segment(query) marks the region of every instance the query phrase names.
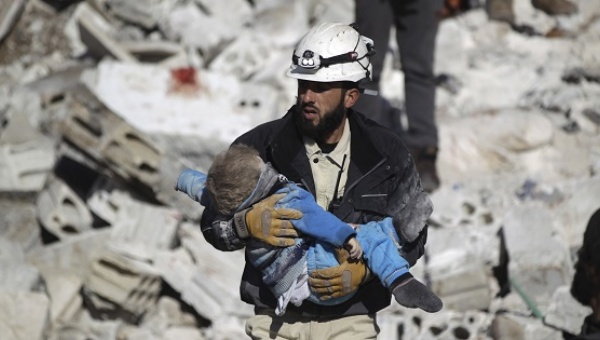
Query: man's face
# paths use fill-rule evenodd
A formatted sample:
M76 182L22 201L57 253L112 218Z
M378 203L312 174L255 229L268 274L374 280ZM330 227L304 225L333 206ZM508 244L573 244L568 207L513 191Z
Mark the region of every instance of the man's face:
M346 91L340 82L318 82L298 80L298 91L297 108L294 116L294 120L301 133L316 140L324 140L342 125L346 112L346 108L344 104L344 96Z

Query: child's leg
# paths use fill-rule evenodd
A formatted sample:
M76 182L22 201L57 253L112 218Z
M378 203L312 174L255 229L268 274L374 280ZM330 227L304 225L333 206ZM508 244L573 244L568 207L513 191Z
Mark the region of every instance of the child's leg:
M379 278L385 286L389 288L398 303L406 307L413 308L419 308L428 312L437 312L442 308L443 304L439 297L426 286L417 280L410 274L408 262L400 255L398 241L399 241L392 224L391 219L387 218L379 222L371 222L363 225L359 225L357 229L357 238L364 251L364 257L367 261L367 265Z

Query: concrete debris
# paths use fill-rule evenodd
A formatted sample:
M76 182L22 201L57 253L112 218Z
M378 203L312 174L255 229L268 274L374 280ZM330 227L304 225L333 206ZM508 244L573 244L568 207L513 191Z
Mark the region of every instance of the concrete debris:
M2 339L175 339L220 340L245 338L244 321L254 310L239 298L239 282L244 264L244 252L218 252L204 238L198 226L203 207L173 189L178 174L186 167L206 171L215 155L248 129L284 114L295 101L297 82L284 76L294 44L310 25L326 21L353 22L354 1L200 0L84 0L17 0L0 7L0 303L0 332ZM426 256L410 271L444 299L445 309L432 315L393 304L378 315L381 339L562 339L564 334L577 334L590 308L579 305L569 294L574 264L587 220L600 205L600 91L598 49L600 45L600 4L595 1L578 1L579 11L569 16L550 17L526 1L514 1L512 24L488 20L482 5L440 23L435 61L438 89L436 102L440 144L437 168L443 185L431 195L434 205ZM380 90L398 108L405 103L402 64L393 58L399 48L394 43L376 50L388 56Z

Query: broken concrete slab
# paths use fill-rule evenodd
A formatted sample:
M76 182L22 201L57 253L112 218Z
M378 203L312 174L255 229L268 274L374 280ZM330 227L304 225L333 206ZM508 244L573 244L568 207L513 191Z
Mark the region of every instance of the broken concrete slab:
M552 297L552 301L544 314L544 321L546 325L552 326L566 331L571 334L579 334L585 317L591 313L592 309L589 307L583 306L573 298L570 292L570 285L557 288Z
M83 306L83 301L80 294L80 290L83 284L82 280L76 276L71 274L46 272L44 276L44 280L47 292L51 302L50 309L50 318L53 323L63 323L73 319Z
M105 228L103 229L95 229L61 242L57 242L34 250L27 254L27 262L32 264L38 268L43 275L48 272L63 273L72 274L83 280L88 275L90 263L96 258L99 251L103 248L110 238L111 229Z
M124 0L105 0L105 3L111 13L112 13L123 20L129 22L147 29L152 29L156 27L160 21L162 21L178 2L177 0L151 0L133 1L135 2Z
M24 339L39 340L43 340L44 332L49 323L48 315L49 303L48 297L44 293L24 292L16 292L0 289L0 319L0 333L3 339L10 340L19 340Z
M117 40L112 37L114 33L111 25L97 12L87 3L85 2L79 4L74 14L79 30L79 37L91 54L99 58L110 57L120 60L131 62L137 61Z
M573 275L573 266L568 245L561 230L556 227L555 220L547 207L533 202L529 202L515 207L505 215L503 229L508 253L511 260L509 264L509 275L525 294L542 310L547 307L556 289L570 283Z
M251 313L251 306L244 303L236 296L226 292L238 291L239 275L243 270L243 252L222 253L215 249L204 240L198 227L189 223L183 223L180 229L180 236L183 247L170 251L158 252L154 260L155 266L160 271L163 278L171 287L181 294L181 298L205 318L213 320L232 313ZM231 260L238 257L238 261Z

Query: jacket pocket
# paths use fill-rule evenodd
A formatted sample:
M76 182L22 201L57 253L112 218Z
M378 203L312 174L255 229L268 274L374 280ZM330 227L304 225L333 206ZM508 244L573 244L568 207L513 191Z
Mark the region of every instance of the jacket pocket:
M355 210L372 212L380 215L384 215L388 202L388 193L366 193L361 195L357 198L354 203Z

